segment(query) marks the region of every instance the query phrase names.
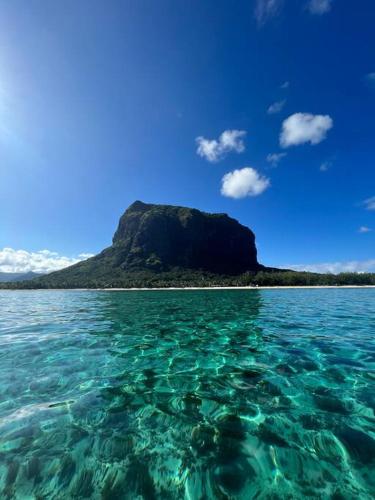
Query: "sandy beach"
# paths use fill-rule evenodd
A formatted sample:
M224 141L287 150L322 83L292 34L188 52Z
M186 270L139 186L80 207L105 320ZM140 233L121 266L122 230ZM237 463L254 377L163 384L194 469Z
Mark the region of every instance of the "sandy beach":
M17 291L23 292L38 291L44 292L53 291L102 291L109 292L114 291L118 292L125 291L201 291L208 290L212 291L219 290L217 291L230 290L279 290L302 289L364 289L375 288L375 285L354 285L330 286L319 285L315 286L258 286L218 287L168 287L140 288L46 288L24 289L12 289L2 288L0 291L12 292Z
M270 290L274 289L278 290L287 289L337 289L342 288L346 289L367 288L375 288L375 285L359 285L325 286L320 286L247 286L229 287L231 286L223 287L175 287L141 288L100 288L94 290L109 291L157 291L168 290L173 291L180 290L184 291L195 290ZM90 288L85 290L91 290Z

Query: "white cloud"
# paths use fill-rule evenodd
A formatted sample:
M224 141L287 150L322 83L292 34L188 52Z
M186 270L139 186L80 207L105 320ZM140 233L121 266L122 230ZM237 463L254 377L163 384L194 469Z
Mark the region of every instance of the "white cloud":
M275 102L271 105L269 107L267 111L268 114L276 114L282 111L286 103L286 101L285 99L280 101Z
M280 87L281 89L285 89L289 88L290 84L290 82L289 81L285 81Z
M332 164L332 162L328 161L323 162L320 166L319 169L321 172L325 172L329 169L331 168Z
M23 250L17 250L10 248L3 248L0 252L0 272L24 272L47 273L61 269L69 266L93 256L93 254L86 253L78 255L78 258L71 258L59 255L57 252L52 252L48 250L42 250L35 252L30 252Z
M277 166L281 160L281 159L287 155L287 153L283 152L281 153L276 153L268 154L266 158L267 162L269 162L273 167L277 167Z
M259 26L264 25L266 21L272 17L276 16L279 12L282 6L283 0L256 0L255 12L254 13L256 19Z
M358 230L359 233L367 233L372 231L369 227L365 226L361 226Z
M333 119L328 115L315 115L308 113L295 113L287 118L282 125L282 130L280 136L280 143L283 148L308 143L315 145L324 140L328 131L333 127Z
M308 4L308 8L311 14L321 15L326 13L330 11L332 7L333 0L310 0Z
M246 134L246 131L240 130L226 130L220 135L218 140L214 139L210 140L200 136L196 138L196 143L198 144L197 153L200 156L211 162L216 162L220 160L228 153L232 151L239 153L243 152L245 150L245 146L243 140Z
M94 256L94 254L90 253L82 253L78 255L78 258L81 260L85 260Z
M268 178L261 176L255 169L248 167L235 170L224 175L222 181L221 194L227 197L238 199L250 196L255 196L259 195L267 189L270 185L270 181Z
M371 260L361 261L335 262L328 263L310 264L306 265L302 264L294 265L288 265L283 267L285 268L292 269L298 271L304 271L322 273L330 273L335 274L343 272L355 272L359 273L370 272L375 272L375 259L369 259Z
M373 196L369 198L365 200L364 200L363 204L367 210L375 210L375 196Z

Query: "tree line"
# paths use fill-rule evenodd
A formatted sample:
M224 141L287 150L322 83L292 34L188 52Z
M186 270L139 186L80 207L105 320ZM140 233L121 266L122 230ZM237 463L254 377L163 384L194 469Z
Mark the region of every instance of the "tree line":
M88 276L84 279L73 276L62 278L53 274L21 282L0 283L0 289L44 289L57 288L61 289L68 288L157 288L180 287L249 286L344 286L356 285L358 286L375 285L375 273L354 273L326 274L290 271L264 271L256 273L247 273L236 276L228 276L205 273L200 273L196 271L173 271L161 273L153 273L145 271L123 273L121 276L112 277L108 276Z

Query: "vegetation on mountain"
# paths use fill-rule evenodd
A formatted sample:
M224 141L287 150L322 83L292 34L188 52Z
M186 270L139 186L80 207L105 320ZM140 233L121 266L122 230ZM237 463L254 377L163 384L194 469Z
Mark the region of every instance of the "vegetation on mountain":
M57 288L151 288L184 287L244 286L316 286L375 285L375 273L360 273L322 274L306 272L284 271L286 272L264 271L256 273L246 273L235 276L221 275L189 271L178 270L174 271L158 273L150 271L123 272L109 278L104 275L87 276L83 281L81 276L75 278L71 275L66 275L64 279L54 277L55 273L30 281L20 282L0 283L0 288L14 289Z

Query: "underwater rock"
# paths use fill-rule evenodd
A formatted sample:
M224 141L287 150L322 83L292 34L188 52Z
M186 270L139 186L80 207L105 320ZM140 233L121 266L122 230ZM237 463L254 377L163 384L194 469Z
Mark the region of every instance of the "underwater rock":
M12 487L16 481L19 469L20 466L18 461L14 460L13 461L8 463L8 467L7 474L5 480L5 485L6 489L8 489Z
M38 457L34 456L32 457L31 457L27 463L26 470L26 476L28 480L33 480L35 484L41 481L41 467L40 460Z
M322 419L319 416L311 414L305 414L300 416L300 422L301 422L304 429L309 430L319 430L325 427Z
M73 498L90 498L93 493L94 489L93 482L93 478L94 474L92 470L88 469L83 469L80 473L76 478L72 490L72 494Z
M314 433L313 437L314 449L318 457L324 460L333 464L337 468L345 467L346 455L343 447L339 441L331 431L324 430ZM329 480L333 482L335 481L335 478L330 475ZM328 471L324 471L327 480Z
M148 500L153 500L157 498L155 487L147 465L147 459L146 463L141 459L133 456L126 472L127 494L126 498L136 498L137 495Z
M241 442L246 438L246 429L240 417L233 414L229 414L222 417L216 422L217 428L215 439L217 446L217 460L222 464L228 464L238 459L242 455L241 446Z
M276 368L277 372L283 375L283 374L290 375L294 375L299 372L294 368L294 367L287 363L281 363L276 366Z
M143 381L144 384L147 388L152 389L153 389L156 383L156 373L154 370L150 369L145 369L143 372L143 374L145 378Z
M311 372L313 371L317 371L320 369L318 364L314 361L307 359L299 362L298 364L303 370Z
M369 435L362 431L353 428L347 425L344 425L335 432L336 435L345 446L352 458L361 462L365 465L368 465L375 462L375 440Z
M199 424L192 429L191 436L191 445L193 449L197 451L200 455L204 455L214 450L216 445L214 441L215 435L215 428L207 424Z
M314 401L317 407L321 410L334 413L338 413L343 415L347 415L351 413L352 409L350 402L346 402L334 397L315 395L314 397Z
M224 439L228 438L237 440L241 440L245 439L246 433L246 429L240 417L234 414L228 414L223 416L216 422L218 434L218 439Z
M88 438L89 434L85 429L77 425L73 425L70 432L69 436L70 438L69 443L69 447L73 446L83 439Z
M72 479L75 473L76 469L76 464L71 455L67 454L62 458L60 466L59 478L58 480L59 484L65 487L68 486Z
M246 482L254 478L255 472L245 460L237 460L236 462L228 463L217 467L214 472L214 479L216 484L216 488L219 487L221 491L223 489L226 494L235 495L239 493L243 488Z
M185 411L186 414L192 416L197 416L202 405L202 400L200 397L193 393L187 393L182 399Z
M273 430L270 424L270 420L266 418L265 422L259 425L257 434L259 439L267 444L275 445L281 447L289 447L289 445L284 438L279 435L278 433Z
M282 392L280 388L274 383L268 380L261 380L261 381L258 385L259 388L264 392L271 396L281 396Z
M127 490L127 485L125 479L125 475L120 471L116 470L107 474L103 488L101 492L101 500L121 500L125 497L125 493Z
M246 369L242 371L242 375L243 379L247 382L257 381L258 380L263 376L264 373L265 372L259 369Z
M329 376L328 377L332 379L336 382L344 382L346 379L346 375L344 370L336 367L332 367L325 370L325 374Z
M133 451L134 441L134 437L131 434L122 436L115 435L108 439L104 439L100 440L98 444L99 448L99 452L100 456L104 458L107 462L114 461L119 461L123 460Z

